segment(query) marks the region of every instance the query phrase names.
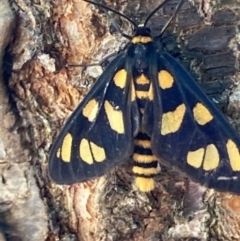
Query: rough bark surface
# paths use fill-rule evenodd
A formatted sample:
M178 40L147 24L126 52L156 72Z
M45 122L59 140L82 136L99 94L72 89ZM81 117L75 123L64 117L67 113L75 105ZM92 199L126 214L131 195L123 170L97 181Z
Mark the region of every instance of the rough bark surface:
M0 126L0 241L56 240L107 241L127 240L136 241L218 240L240 240L240 197L229 193L221 193L208 189L190 181L182 174L170 167L161 166L161 171L157 178L157 187L153 192L146 194L140 193L132 187L132 177L129 164L114 169L104 177L84 183L67 186L56 185L49 179L47 170L49 150L51 145L64 122L88 91L94 80L101 72L101 66L90 67L82 74L82 68L67 68L65 63L98 63L105 55L118 51L127 41L117 33L113 32L106 14L94 6L80 0L41 1L37 2L18 0L12 2L10 7L7 0L1 0L4 4L0 6L0 28L2 33L0 37L0 64L4 67L0 81L0 112L2 119ZM239 36L240 12L240 1L230 1L186 0L182 9L164 37L165 49L184 65L212 98L218 102L219 106L229 117L236 130L240 133ZM161 2L150 0L106 0L105 4L123 12L137 21L142 20ZM173 0L151 19L150 26L156 36L172 14L178 0ZM128 23L115 18L125 32L131 34L131 28Z

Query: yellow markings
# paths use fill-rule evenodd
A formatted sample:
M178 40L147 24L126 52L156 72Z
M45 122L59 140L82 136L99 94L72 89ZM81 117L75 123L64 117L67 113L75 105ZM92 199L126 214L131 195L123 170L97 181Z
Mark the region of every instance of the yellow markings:
M135 138L134 143L136 146L140 146L146 149L149 148L151 148L151 142L148 140L142 140L136 139Z
M94 99L93 99L89 101L83 109L82 113L84 117L85 116L90 122L93 122L95 120L98 113L99 107L99 103Z
M226 145L229 158L230 164L232 168L233 171L240 171L240 157L239 150L234 142L230 139L229 139Z
M158 75L159 86L163 89L167 89L172 87L174 82L174 78L173 77L168 71L164 70L163 70L159 72Z
M104 148L101 147L92 142L90 142L91 149L94 157L94 160L97 162L101 162L105 160L106 158L106 156Z
M122 69L118 71L115 75L113 79L116 86L118 86L118 87L123 89L125 87L127 78L127 73L125 69Z
M150 83L149 90L147 91L137 91L135 92L138 99L146 99L153 100L154 96L152 83L151 85Z
M157 158L153 155L145 155L134 153L132 158L133 158L134 161L141 163L150 163L157 160Z
M73 139L71 134L69 133L64 137L61 149L61 157L64 162L70 162L71 160L71 155L72 141Z
M143 74L142 74L136 79L136 83L140 85L150 84L150 82L148 78Z
M148 85L150 84L149 89L148 91L137 91L135 92L138 99L144 99L148 98L149 100L153 100L153 90L152 83L151 85L149 79L143 74L141 75L136 79L136 83L139 85L143 85L148 84Z
M148 93L148 98L149 100L153 100L154 96L153 90L153 86L151 82Z
M218 168L219 162L220 160L218 151L215 145L211 144L210 144L206 147L205 154L203 164L203 168L205 171L209 171L215 169L217 166Z
M136 166L134 166L132 170L134 172L132 173L143 175L149 176L150 175L154 175L158 173L157 168L144 168Z
M196 168L200 168L202 164L205 171L209 171L214 169L218 167L220 159L218 151L215 145L211 144L209 144L205 149L204 151L204 148L199 148L198 150L194 151L190 151L187 156L187 163L192 166Z
M196 121L199 125L204 125L211 121L213 118L212 114L209 111L202 103L197 103L195 107L193 109L193 114Z
M148 43L153 41L154 40L150 37L146 36L137 36L133 37L131 41L133 44L142 43Z
M82 139L80 145L79 150L80 156L82 160L90 165L93 164L93 159L92 154L90 148L89 141L86 139Z
M153 190L155 185L154 179L152 178L136 177L135 180L134 185L135 183L135 185L140 191L145 192L149 192Z
M161 134L164 135L178 131L182 123L184 115L186 110L186 106L183 104L181 104L173 111L168 112L163 114L162 118L161 129Z
M131 92L131 100L133 103L136 99L135 87L132 81Z
M148 96L148 91L137 91L135 92L137 97L137 98L142 99L146 99Z
M187 157L187 163L195 168L197 168L201 167L203 159L204 153L204 148L200 148L200 149L193 151L189 151Z
M94 143L89 141L86 139L82 139L80 145L79 150L80 156L82 160L90 165L93 164L94 160L97 162L101 162L105 160L106 158L105 152L103 148L99 146Z
M121 110L117 110L112 106L110 102L106 100L104 103L104 106L107 116L111 129L116 131L117 133L122 134L123 134L125 130L124 129L123 114Z

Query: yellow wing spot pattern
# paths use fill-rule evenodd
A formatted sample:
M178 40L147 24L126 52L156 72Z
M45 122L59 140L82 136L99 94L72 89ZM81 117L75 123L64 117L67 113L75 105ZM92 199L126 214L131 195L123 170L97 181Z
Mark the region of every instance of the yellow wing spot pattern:
M140 191L145 192L149 192L153 190L155 185L154 179L153 178L137 177L136 176L134 183L134 184Z
M63 142L61 148L61 159L65 162L69 162L71 161L71 157L72 141L73 139L71 134L69 133L64 137Z
M157 160L156 156L152 155L145 155L134 153L132 159L133 157L133 160L139 163L151 163L156 161Z
M124 128L123 114L121 110L117 110L112 106L110 102L106 100L104 103L104 106L106 113L111 129L115 131L120 134L124 134L125 131Z
M88 140L84 139L82 139L80 145L79 150L80 156L82 160L90 165L93 164L93 159L92 154L90 148L90 144Z
M230 164L234 172L235 171L240 171L240 157L239 150L234 142L230 139L229 139L226 145L227 149L227 150L229 157Z
M82 113L84 117L85 116L90 122L92 122L96 119L99 108L99 103L94 99L93 99L89 101L83 109Z
M163 114L162 119L162 123L160 123L161 127L161 134L164 135L171 133L177 132L179 129L182 123L186 108L185 104L181 104L173 111L168 112Z
M95 160L97 162L101 162L105 160L106 158L105 152L104 148L101 147L92 142L90 142L91 149Z
M174 82L174 78L173 77L168 71L164 70L163 70L159 72L158 75L159 86L163 89L167 89L172 87Z
M203 168L205 171L209 171L214 169L218 167L219 163L220 160L218 151L215 145L211 144L206 147L206 149L203 164Z
M207 149L202 148L198 148L200 149L194 151L190 151L187 156L187 163L195 168L200 168L203 164L203 168L206 172L207 171L213 170L218 167L219 163L220 160L218 151L215 145L211 144L210 144L205 148Z
M213 118L212 114L209 111L202 103L197 103L195 107L193 108L193 112L194 118L199 125L204 125L211 121Z
M81 159L85 162L90 165L93 164L94 161L99 162L101 162L105 160L106 159L105 150L101 147L92 142L91 142L84 138L85 139L82 139L80 144L79 151Z
M115 75L113 79L116 86L117 86L122 89L126 86L127 74L126 70L124 69L122 69L118 71Z
M187 157L187 163L192 166L196 168L197 168L201 167L203 159L204 153L204 148L200 148L200 149L193 151L189 151Z
M140 85L150 84L150 82L148 78L143 74L142 74L136 79L136 83Z
M150 37L146 36L135 36L137 37L133 37L131 41L133 44L142 43L146 44L147 43L151 42L154 40Z

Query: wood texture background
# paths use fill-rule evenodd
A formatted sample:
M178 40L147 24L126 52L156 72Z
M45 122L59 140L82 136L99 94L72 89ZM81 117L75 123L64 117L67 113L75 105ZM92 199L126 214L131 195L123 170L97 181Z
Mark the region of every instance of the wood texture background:
M240 197L227 193L220 193L200 186L190 181L181 173L171 167L161 166L161 171L157 178L157 188L149 194L138 193L132 186L131 165L130 161L121 167L116 168L103 177L85 183L68 186L59 186L50 181L47 172L49 149L65 120L85 95L102 70L100 66L92 67L83 72L81 68L66 68L65 63L98 63L105 55L118 51L127 41L113 30L106 15L97 8L80 0L30 1L18 0L10 2L3 0L3 4L0 8L0 58L2 73L0 84L0 113L2 117L0 127L0 241L54 241L58 240L67 241L79 240L84 241L130 241L225 240L240 240ZM240 2L235 0L191 0L186 1L176 20L168 29L164 38L164 47L185 66L224 112L240 134L239 38L240 10ZM135 20L143 19L161 2L158 0L105 0L107 5L123 12ZM173 0L154 16L149 24L156 36L171 14L178 0ZM129 24L115 16L116 20L127 33L132 33Z

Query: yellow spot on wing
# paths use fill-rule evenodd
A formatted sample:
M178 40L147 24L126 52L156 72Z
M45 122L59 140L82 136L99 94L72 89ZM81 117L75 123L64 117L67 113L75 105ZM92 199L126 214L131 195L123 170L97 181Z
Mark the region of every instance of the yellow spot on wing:
M183 104L181 104L173 111L168 112L163 114L162 118L161 129L161 134L164 135L178 131L182 123L184 115L186 110L186 106Z
M203 159L204 153L204 148L200 148L200 149L193 151L189 151L187 157L187 163L192 166L196 168L197 168L201 167Z
M117 133L122 134L123 134L125 130L124 129L124 125L123 114L121 110L117 110L112 106L110 102L106 100L104 103L105 113L106 111L107 116L111 129L116 131Z
M140 85L150 84L150 82L148 78L143 74L142 74L136 79L136 83Z
M98 113L99 107L99 103L94 99L93 99L89 101L83 109L82 113L84 117L85 116L90 122L93 122L95 120Z
M153 41L151 37L145 36L136 36L134 37L133 37L131 41L133 44L142 43L148 43Z
M126 70L124 69L122 69L118 71L115 75L113 79L116 86L117 86L122 89L126 86L127 74Z
M155 185L154 179L152 178L136 177L135 180L134 185L135 183L135 185L140 191L145 192L149 192L153 190Z
M71 157L72 141L73 139L71 134L69 133L64 137L61 149L61 157L64 162L69 162L71 161Z
M163 89L167 89L172 87L174 82L174 78L173 77L168 71L164 70L163 70L159 72L158 76L159 86Z
M97 162L101 162L105 160L106 158L105 152L104 148L101 147L92 142L90 142L91 148L94 158L95 161Z
M90 165L93 164L93 159L90 147L90 144L88 140L86 139L82 139L80 145L79 150L80 156L82 160Z
M230 164L232 168L233 171L240 171L240 157L239 150L235 143L230 139L229 139L226 145L229 158Z
M82 139L80 144L79 151L81 159L85 162L90 165L93 164L94 161L99 162L105 161L106 157L105 153L104 148L101 147L92 142L91 142L84 138L85 139Z
M214 144L209 144L206 148L203 164L203 168L205 171L209 171L214 169L218 167L220 159L219 158L219 154L217 149Z
M196 121L199 125L204 125L211 121L213 118L213 117L207 108L201 103L197 103L195 107L193 109L193 114Z

